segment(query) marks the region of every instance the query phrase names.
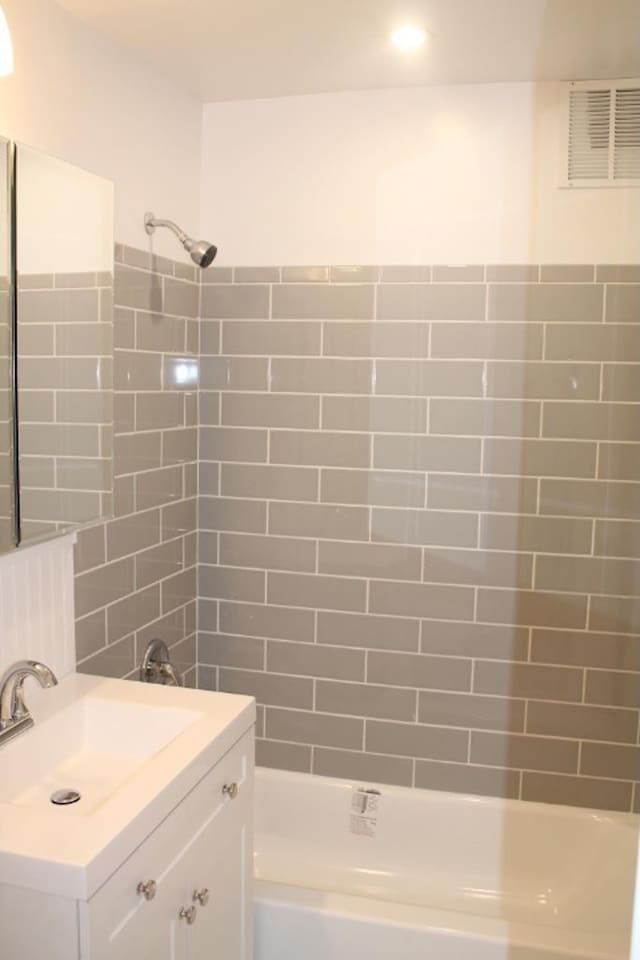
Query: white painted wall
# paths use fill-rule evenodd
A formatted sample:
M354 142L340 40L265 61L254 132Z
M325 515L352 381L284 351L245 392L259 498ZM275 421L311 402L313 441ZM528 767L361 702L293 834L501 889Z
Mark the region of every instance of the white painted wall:
M115 233L117 241L141 247L148 242L142 223L146 209L184 224L185 229L195 230L199 200L201 103L178 89L163 76L86 27L51 0L1 0L12 34L15 58L15 73L0 80L0 133L115 182ZM173 238L164 233L154 238L154 250L179 259L182 251Z
M176 89L171 82L79 23L51 0L1 0L14 39L15 73L0 80L0 133L115 182L115 236L118 241L143 248L148 239L143 229L143 213L150 208L195 230L199 203L201 103ZM52 543L34 546L0 558L0 668L20 657L39 656L60 673L67 672L73 662L73 570L69 538ZM156 234L153 250L179 259L182 251L170 234Z
M17 159L17 205L20 228L17 233L17 261L20 274L112 271L114 254L114 191L112 182L25 146L19 144Z
M619 262L640 260L640 189L559 189L560 159L564 126L563 85L521 83L410 88L209 104L204 109L201 233L220 245L219 264L554 262Z

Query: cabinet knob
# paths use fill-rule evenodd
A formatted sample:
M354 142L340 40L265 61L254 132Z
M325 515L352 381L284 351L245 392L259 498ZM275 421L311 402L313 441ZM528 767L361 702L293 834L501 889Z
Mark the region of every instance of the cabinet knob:
M224 785L222 789L223 795L227 796L231 799L235 799L238 793L238 783L234 781Z
M199 903L202 908L206 906L209 900L209 892L208 888L204 887L199 890L194 891L193 898L194 903Z
M186 920L188 925L193 925L195 922L197 914L197 910L195 906L191 906L187 908L182 907L179 913L179 918Z
M144 896L145 900L149 901L154 898L157 890L157 886L155 880L148 880L137 884L137 893Z

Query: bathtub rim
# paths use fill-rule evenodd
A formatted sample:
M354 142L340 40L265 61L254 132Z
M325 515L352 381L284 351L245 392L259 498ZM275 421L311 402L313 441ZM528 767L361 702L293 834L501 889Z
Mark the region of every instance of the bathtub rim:
M361 789L377 789L383 794L390 791L414 800L418 797L429 796L457 806L470 805L485 807L503 806L508 810L554 815L561 819L575 817L636 827L640 831L640 813L526 800L478 794L439 790L428 788L388 784L363 779L330 777L305 772L285 770L262 766L255 766L255 777L257 789L260 782L289 780L294 782L320 784L326 787L339 788L346 792Z
M468 942L482 942L499 948L505 944L522 951L532 951L531 956L546 960L629 960L630 942L621 937L617 941L610 935L600 935L594 938L594 934L548 928L524 923L512 923L497 919L388 901L254 878L254 905L260 908L284 909L300 912L322 913L328 918L426 933L449 940L456 938Z

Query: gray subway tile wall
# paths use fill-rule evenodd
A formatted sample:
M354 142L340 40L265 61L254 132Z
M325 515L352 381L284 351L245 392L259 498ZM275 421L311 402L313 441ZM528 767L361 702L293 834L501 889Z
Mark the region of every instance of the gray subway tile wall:
M174 663L187 684L196 685L197 442L198 328L200 284L194 268L117 244L114 295L114 519L79 531L75 554L76 640L79 671L122 677L136 677L146 643L158 636L169 645ZM41 309L36 318L44 321L49 314Z
M18 328L19 444L21 488L21 536L27 542L110 513L112 473L111 464L113 420L112 371L113 335L112 312L113 274L91 272L26 275L18 275L18 293L20 321Z
M640 450L636 420L640 358L640 267L546 265L218 268L203 271L119 246L114 334L115 430L115 520L80 531L76 553L77 645L80 670L134 677L145 643L155 635L166 639L188 683L256 695L259 705L258 762L336 777L622 810L639 809L640 607ZM60 384L55 378L37 393L33 428L50 454L85 459L91 439L84 423L62 437L46 404ZM53 297L48 307L71 323L69 302ZM88 389L80 357L76 358L73 389ZM35 295L32 322L43 321ZM46 457L30 465L46 474Z
M331 776L620 810L640 809L640 739L640 479L640 268L635 265L522 265L217 268L201 276L198 658L201 686L255 694L260 706L258 763ZM143 471L135 492L141 495L158 450L151 439L148 451L121 446L122 455ZM153 282L139 278L130 285L134 309L155 310ZM154 369L132 355L139 390L158 390ZM84 617L84 644L101 631L100 611L90 607ZM120 569L105 584L117 598ZM150 558L168 571L173 554ZM85 549L101 559L102 545L94 540ZM167 509L154 504L151 483L147 513ZM137 564L146 567L147 534ZM123 485L119 495L130 504L131 490Z

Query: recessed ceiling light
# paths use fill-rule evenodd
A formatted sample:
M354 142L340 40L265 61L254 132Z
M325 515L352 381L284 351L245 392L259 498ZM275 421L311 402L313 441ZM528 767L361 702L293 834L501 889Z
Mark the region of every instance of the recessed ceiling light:
M417 26L405 25L394 30L391 35L392 42L398 49L405 50L412 50L420 47L425 43L426 34L424 30Z

